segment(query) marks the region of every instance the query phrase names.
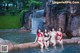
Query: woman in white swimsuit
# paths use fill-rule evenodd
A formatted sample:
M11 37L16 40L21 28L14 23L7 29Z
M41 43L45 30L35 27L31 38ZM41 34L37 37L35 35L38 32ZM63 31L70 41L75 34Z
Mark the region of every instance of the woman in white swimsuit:
M49 34L51 37L50 41L54 47L56 51L56 32L53 27L52 30Z

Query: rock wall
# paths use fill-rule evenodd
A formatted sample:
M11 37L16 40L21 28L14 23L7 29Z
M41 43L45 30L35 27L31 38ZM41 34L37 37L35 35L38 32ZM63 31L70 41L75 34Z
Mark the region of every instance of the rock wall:
M80 9L80 4L73 4L65 5L65 7L63 7L60 11L59 7L61 6L57 5L58 6L54 7L55 5L49 3L45 6L48 6L46 9L46 15L47 19L45 19L48 23L47 27L51 26L50 25L55 27L53 28L57 28L56 29L60 27L61 27L63 31L67 34L69 35L67 36L80 36L80 15L79 11L80 13L79 7ZM50 4L52 6L49 6ZM62 10L62 11L61 12L61 10Z
M58 17L58 25L59 23L58 27L61 27L64 32L65 26L66 22L65 24L66 19L64 14L60 14L56 17Z
M73 36L80 36L80 16L76 16L72 18L74 19L71 21L71 29Z

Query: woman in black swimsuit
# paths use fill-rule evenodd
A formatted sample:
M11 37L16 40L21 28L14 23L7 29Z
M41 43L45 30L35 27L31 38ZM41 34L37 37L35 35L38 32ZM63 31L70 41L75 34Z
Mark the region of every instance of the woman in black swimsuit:
M49 52L48 48L49 44L49 41L50 37L48 32L46 28L44 31L44 42L45 50L46 48Z

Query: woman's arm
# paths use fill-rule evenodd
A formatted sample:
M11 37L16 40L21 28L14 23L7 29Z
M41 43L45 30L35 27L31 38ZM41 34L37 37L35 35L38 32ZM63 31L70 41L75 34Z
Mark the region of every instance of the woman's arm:
M61 34L61 37L60 42L63 38L63 34Z
M44 34L45 33L41 32L42 36L43 41L44 39Z
M50 32L48 32L48 33L49 37L49 41L51 38Z

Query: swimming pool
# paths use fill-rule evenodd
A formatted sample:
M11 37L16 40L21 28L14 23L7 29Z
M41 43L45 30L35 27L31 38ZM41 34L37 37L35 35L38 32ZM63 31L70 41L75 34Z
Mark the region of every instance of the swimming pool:
M15 44L25 43L29 42L33 42L35 39L35 34L33 34L29 32L11 32L7 33L3 33L3 35L1 32L0 37L1 38L5 40L8 40ZM65 44L64 46L64 50L63 48L62 50L60 46L57 46L57 51L55 51L53 47L49 47L49 50L51 51L46 51L44 48L44 53L80 53L80 45L76 44ZM8 53L41 53L40 50L40 48L28 48L30 49L26 49L20 50L22 49L18 50L14 50Z
M58 46L57 45L57 50L53 50L55 49L53 47L49 47L49 51L46 51L44 48L44 53L80 53L80 45L74 44L67 44L69 45L64 45L64 49L62 49ZM33 48L31 49L27 49L14 51L8 52L11 53L41 53L39 48Z

